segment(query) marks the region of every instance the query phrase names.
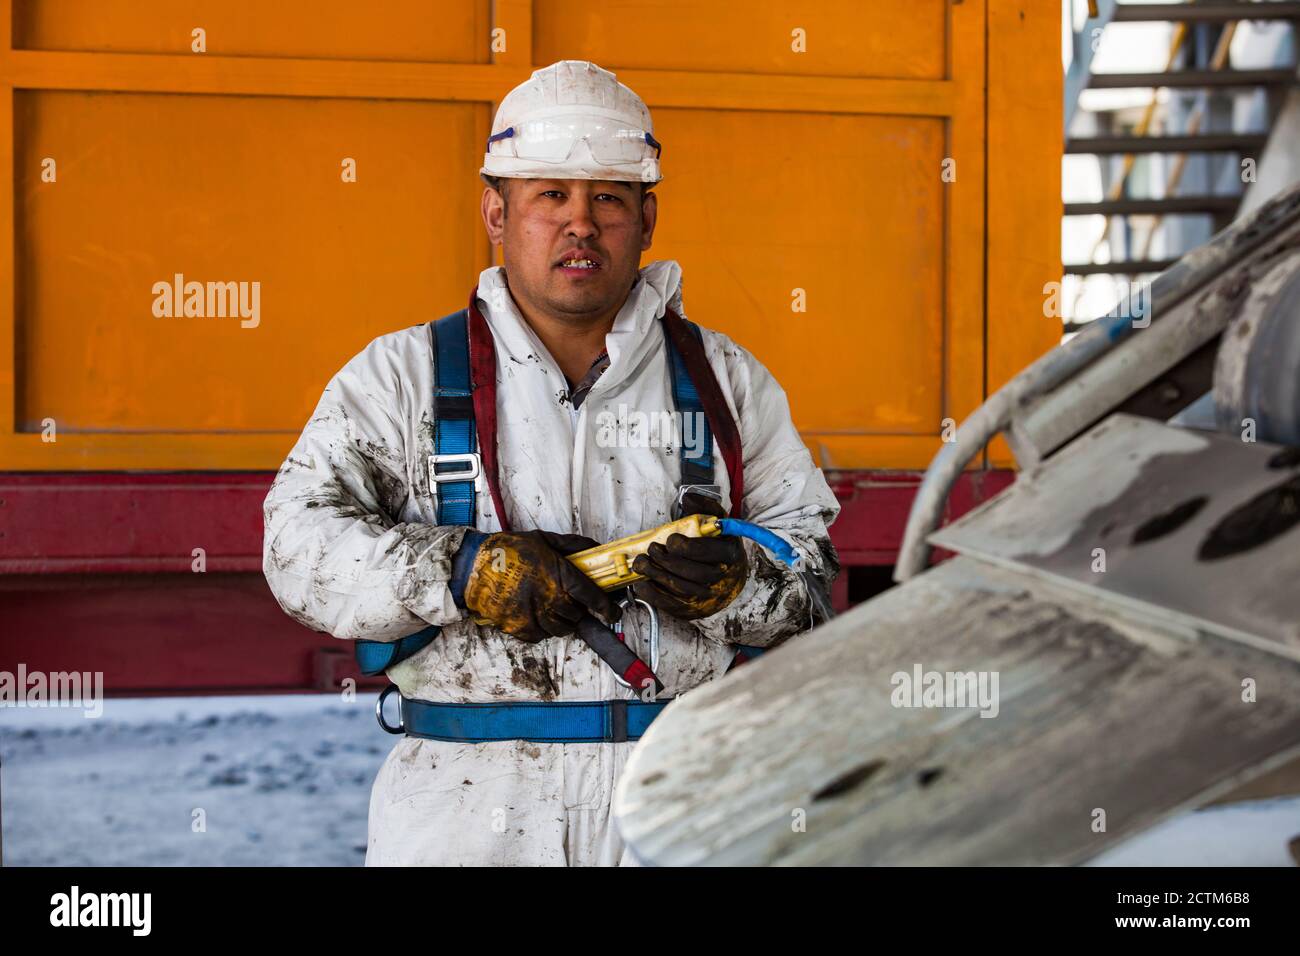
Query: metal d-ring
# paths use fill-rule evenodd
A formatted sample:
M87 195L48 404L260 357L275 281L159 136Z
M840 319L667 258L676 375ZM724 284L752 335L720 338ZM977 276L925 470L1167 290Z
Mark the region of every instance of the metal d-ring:
M396 735L405 733L404 723L400 723L395 727L390 726L385 720L383 710L386 699L390 694L398 689L397 685L390 683L379 695L376 706L376 717L382 729L388 733ZM400 703L399 705L399 720L401 716Z
M647 602L635 596L629 589L624 597L618 604L619 610L625 610L635 604L640 605L646 609L649 615L650 629L649 643L650 647L650 669L653 673L657 673L660 655L660 633L659 620L654 607ZM623 618L620 616L613 626L613 633L626 644L623 628ZM615 674L614 679L619 685L633 690L629 682L623 680L619 675ZM634 690L640 691L641 687Z

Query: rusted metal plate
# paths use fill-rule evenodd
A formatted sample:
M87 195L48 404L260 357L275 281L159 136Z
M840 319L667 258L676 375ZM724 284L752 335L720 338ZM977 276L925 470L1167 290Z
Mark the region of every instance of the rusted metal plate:
M1115 415L1041 465L1025 471L1006 492L930 537L933 544L1031 574L1055 576L1109 601L1130 602L1135 613L1147 612L1190 633L1215 633L1300 659L1300 450L1244 440L1238 435L1186 430L1147 419Z
M1084 861L1176 811L1201 804L1300 750L1300 663L1233 641L1202 641L1099 601L1066 585L957 557L668 707L630 758L614 803L621 831L639 858L652 864L1062 864ZM981 717L975 707L895 707L896 673L910 674L921 672L984 672L989 690L997 674L996 716ZM1255 702L1242 700L1245 679L1256 681Z

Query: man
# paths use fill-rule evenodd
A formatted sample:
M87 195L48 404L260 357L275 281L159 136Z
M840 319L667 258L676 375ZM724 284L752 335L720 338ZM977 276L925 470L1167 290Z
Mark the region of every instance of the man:
M504 98L483 163L482 217L492 242L503 247L504 267L485 269L465 314L377 338L334 377L265 500L265 577L285 611L309 627L395 655L386 673L400 691L406 732L380 770L371 797L367 864L613 864L627 861L609 812L613 788L637 734L628 728L653 716L639 699L580 635L619 617L616 601L574 568L563 555L664 524L680 514L740 514L797 547L807 567L802 576L738 537L674 537L635 560L637 597L658 611L662 656L651 663L669 698L720 676L734 663L737 645L767 647L807 628L839 566L826 531L839 507L792 425L786 395L763 366L724 335L704 330L695 345L683 333L680 267L666 260L638 269L641 252L650 248L657 215L658 145L645 103L611 74L588 62L564 61L539 71ZM692 448L704 425L682 410L678 361L691 364L692 390L715 395L707 449ZM477 450L449 456L447 415L463 421L472 406ZM645 658L647 612L639 606L628 618L627 642ZM592 715L612 729L593 739L555 728ZM474 502L461 521L437 520L468 490ZM471 391L456 393L457 362L478 367ZM424 632L418 651L397 662L401 638ZM637 430L635 421L680 421L680 429ZM477 470L477 478L456 482L456 462ZM468 327L469 359L451 341ZM690 473L717 487L681 489ZM670 322L679 337L675 353L665 344Z

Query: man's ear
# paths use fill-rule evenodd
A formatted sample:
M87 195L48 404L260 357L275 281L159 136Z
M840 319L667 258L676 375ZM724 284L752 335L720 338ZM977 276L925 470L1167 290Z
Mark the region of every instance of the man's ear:
M657 220L657 197L655 193L648 191L642 199L642 251L650 249Z
M505 201L501 194L495 189L489 186L485 188L481 201L481 211L486 230L490 241L493 245L500 246L503 242L505 207Z

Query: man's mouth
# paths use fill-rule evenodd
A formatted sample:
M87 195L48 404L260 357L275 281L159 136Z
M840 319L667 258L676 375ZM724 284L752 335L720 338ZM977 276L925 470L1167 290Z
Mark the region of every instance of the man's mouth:
M601 262L597 257L589 253L573 251L565 254L556 266L566 270L594 271L601 268Z

